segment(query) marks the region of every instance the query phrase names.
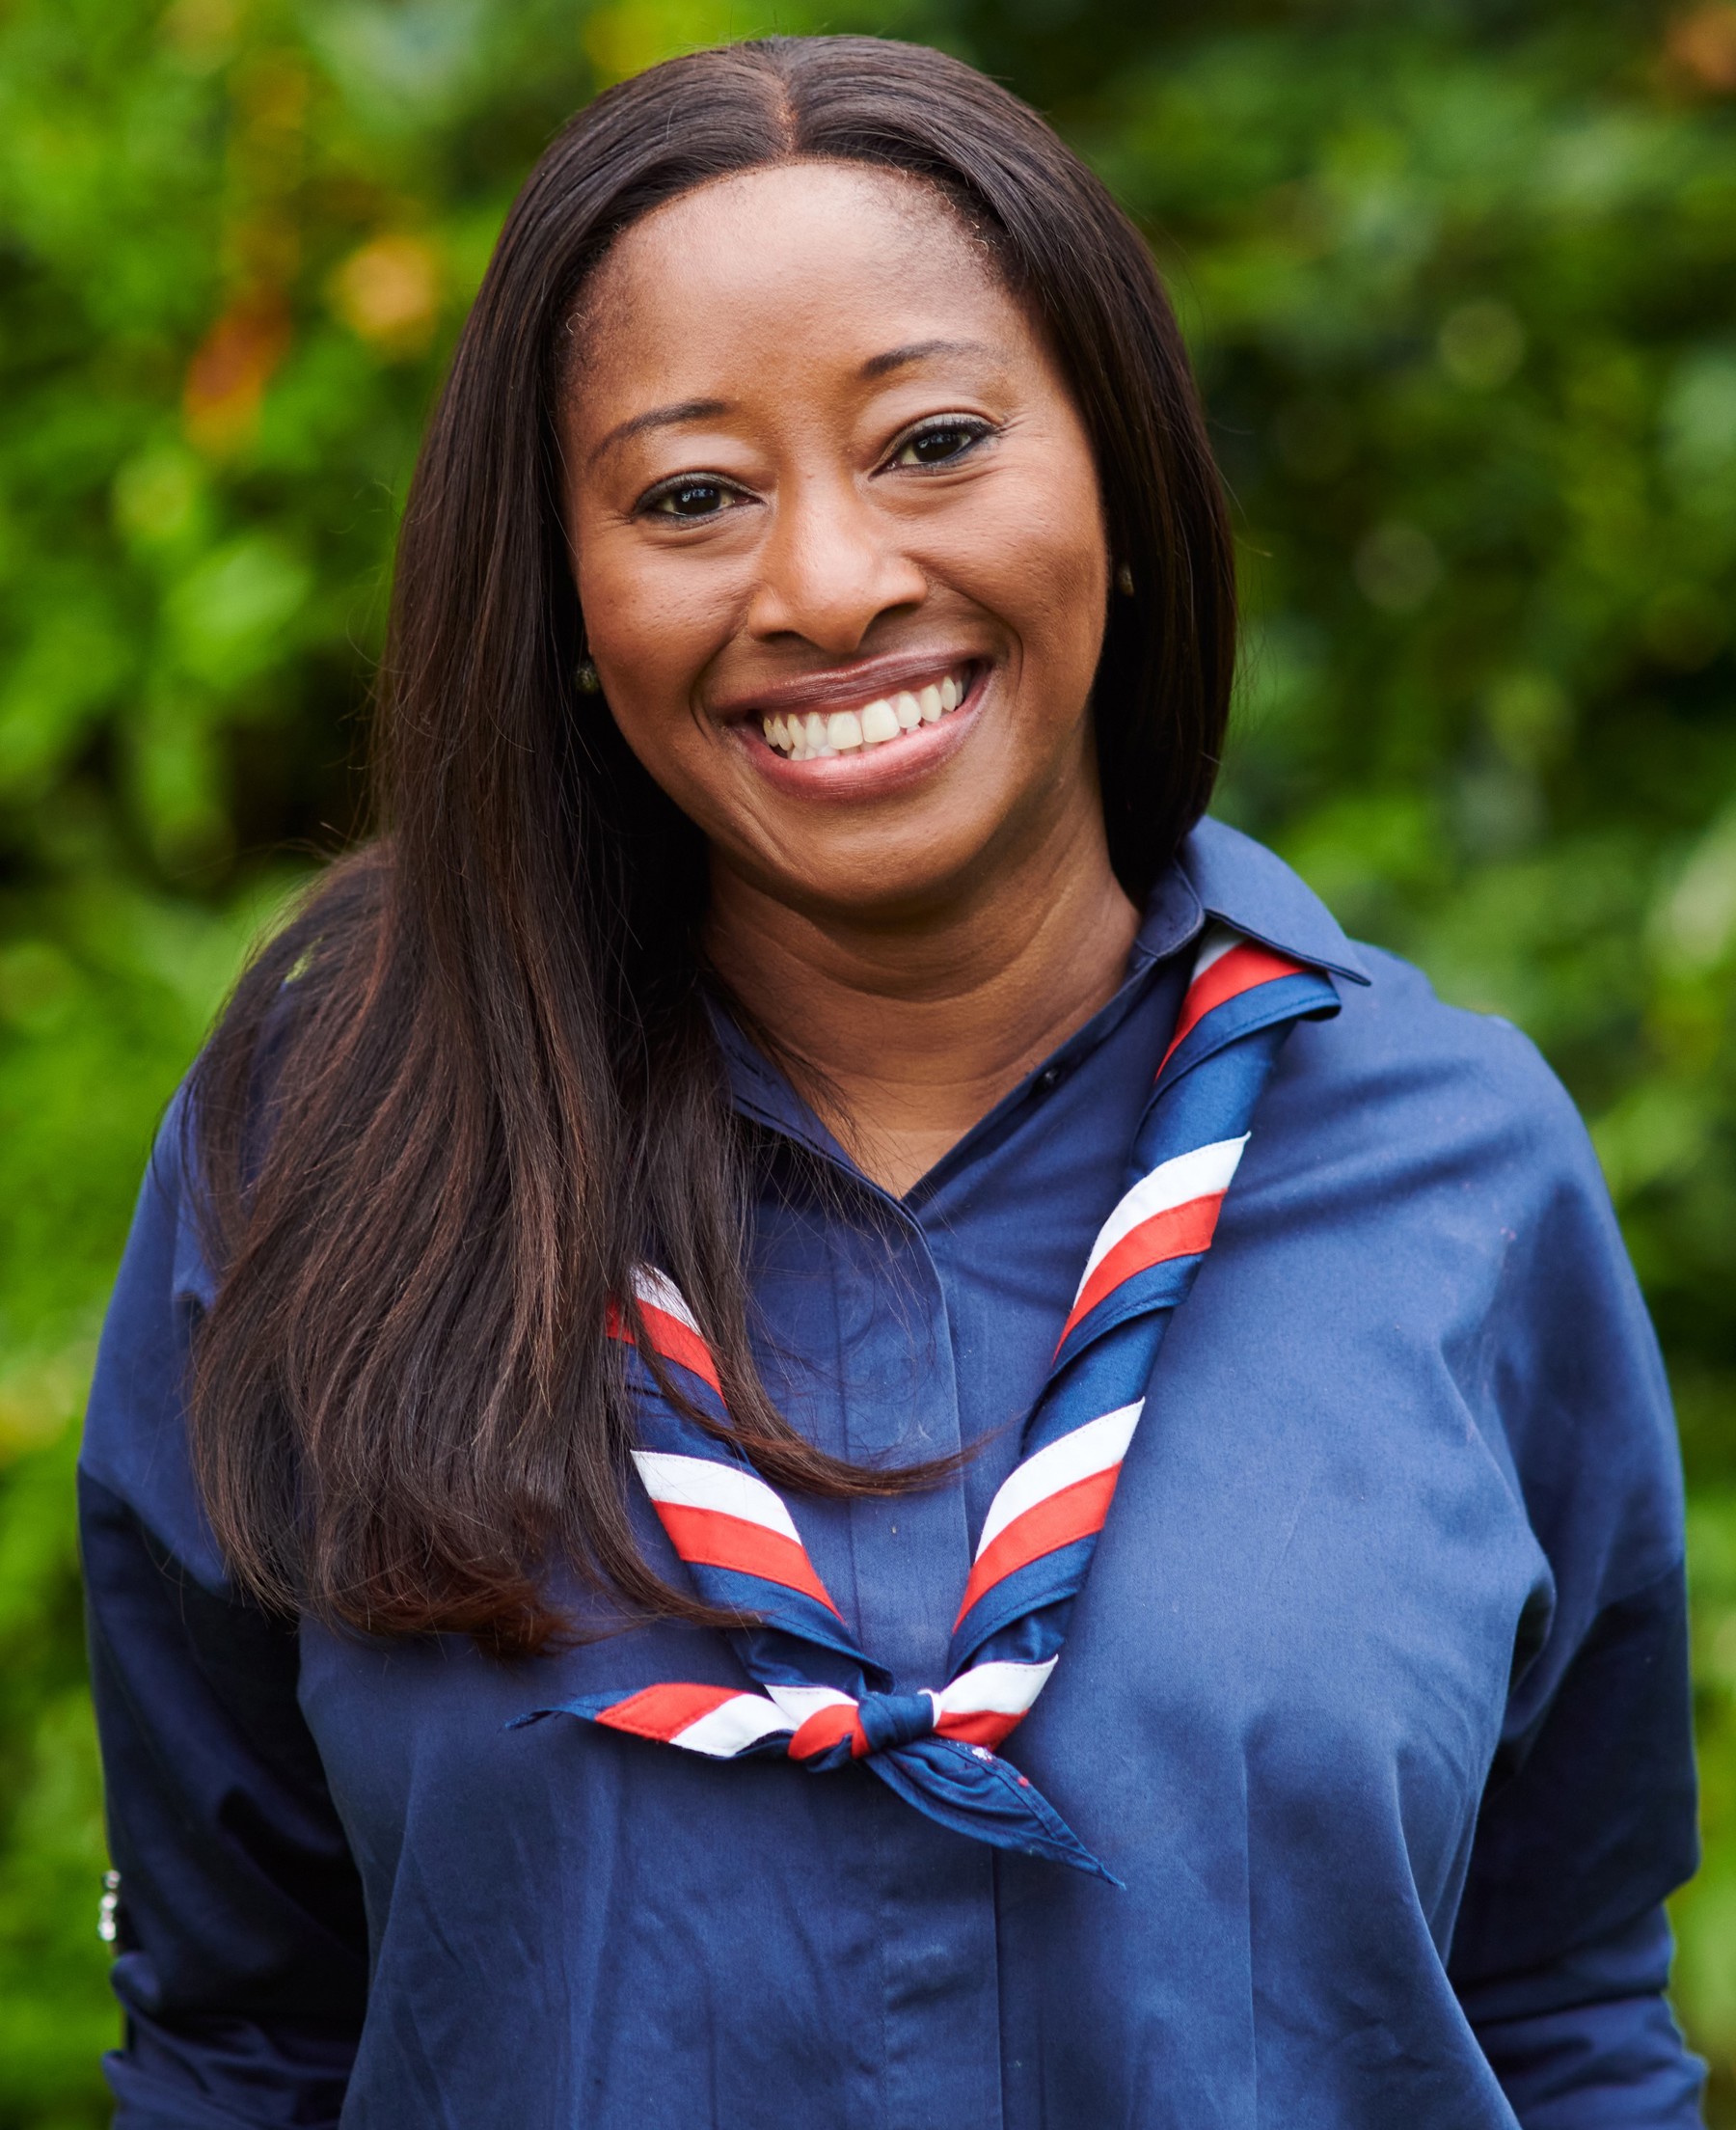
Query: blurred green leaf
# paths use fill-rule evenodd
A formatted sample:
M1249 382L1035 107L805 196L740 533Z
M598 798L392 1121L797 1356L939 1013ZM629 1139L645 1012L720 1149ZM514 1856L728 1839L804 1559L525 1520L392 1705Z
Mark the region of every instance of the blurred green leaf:
M1363 934L1420 960L1448 997L1510 1016L1539 1040L1590 1118L1680 1390L1689 1466L1707 1869L1679 1903L1681 2008L1716 2068L1718 2119L1736 2123L1736 44L1725 7L1306 0L1137 9L1125 0L854 0L844 13L720 0L16 0L0 14L0 2130L66 2130L105 2120L93 2060L114 2029L93 1921L102 1862L81 1656L68 1490L75 1426L101 1307L154 1123L252 935L288 885L271 853L331 846L355 820L354 764L397 511L425 407L507 201L556 124L601 85L674 50L760 29L861 28L928 39L976 59L1056 117L1152 235L1194 346L1238 522L1250 627L1222 808L1283 850Z

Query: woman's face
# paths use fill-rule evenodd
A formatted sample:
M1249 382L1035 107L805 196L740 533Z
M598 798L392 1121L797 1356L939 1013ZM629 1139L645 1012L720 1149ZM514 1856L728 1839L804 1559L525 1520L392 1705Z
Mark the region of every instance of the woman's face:
M1044 339L946 205L919 183L821 162L760 170L686 194L627 231L587 292L562 425L568 532L589 645L609 709L644 768L709 838L715 862L791 907L864 916L915 912L985 885L1083 824L1101 834L1087 703L1103 633L1109 571L1099 485L1084 427Z

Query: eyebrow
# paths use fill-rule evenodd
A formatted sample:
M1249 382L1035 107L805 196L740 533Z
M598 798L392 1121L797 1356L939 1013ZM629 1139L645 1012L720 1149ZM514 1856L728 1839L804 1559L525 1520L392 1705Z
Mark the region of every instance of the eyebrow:
M604 436L589 454L593 464L609 451L636 436L651 430L717 417L729 411L727 403L718 399L693 399L648 410L620 423Z
M660 428L679 425L690 422L714 419L730 411L727 401L710 398L674 403L640 413L615 425L600 440L590 454L590 464L631 438ZM858 372L864 381L875 381L903 367L944 355L994 353L988 343L976 341L937 338L903 344L867 359Z
M865 381L878 379L900 368L938 356L961 354L991 354L995 351L980 341L937 338L905 344L874 356L863 364L859 374Z

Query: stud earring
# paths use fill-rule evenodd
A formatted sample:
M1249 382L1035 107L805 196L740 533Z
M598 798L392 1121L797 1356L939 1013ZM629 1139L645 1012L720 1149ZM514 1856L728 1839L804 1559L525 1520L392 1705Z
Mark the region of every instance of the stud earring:
M1134 582L1130 566L1123 562L1119 567L1116 574L1116 588L1122 595L1130 596L1134 593Z
M588 655L580 659L575 670L575 682L580 692L586 695L595 695L601 692L601 682L594 663Z

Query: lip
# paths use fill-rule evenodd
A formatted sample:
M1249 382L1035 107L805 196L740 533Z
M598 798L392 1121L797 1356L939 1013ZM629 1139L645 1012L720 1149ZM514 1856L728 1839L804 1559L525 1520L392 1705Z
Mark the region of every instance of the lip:
M762 695L733 720L729 729L756 774L785 795L818 800L852 801L892 796L925 778L964 746L994 684L997 669L990 660L956 660L951 670L969 669L968 694L955 710L890 742L832 755L791 760L764 742L758 727L759 717L839 703L852 708L866 699L858 691L864 674L871 689L882 694L910 683L931 680L945 669L933 658L879 661L850 669L844 676L846 691L786 696L775 704Z
M891 654L764 685L710 703L709 714L719 723L734 724L760 718L830 707L856 708L875 699L969 668L973 669L973 693L987 662L982 654L937 647L931 650Z

